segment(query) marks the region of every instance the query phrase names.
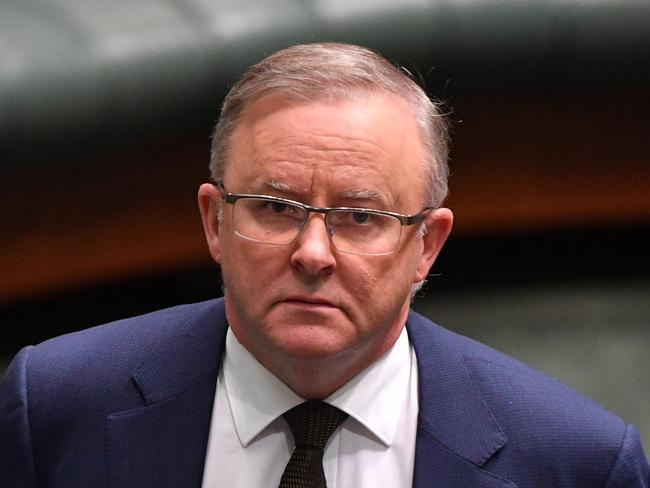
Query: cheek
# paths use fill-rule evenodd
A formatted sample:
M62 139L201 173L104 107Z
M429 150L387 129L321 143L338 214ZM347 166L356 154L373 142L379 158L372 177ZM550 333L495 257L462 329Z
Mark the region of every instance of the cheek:
M394 274L390 261L382 259L375 259L371 258L360 263L356 263L356 266L341 266L345 271L341 273L340 280L351 296L358 307L362 308L364 315L373 314L373 311L383 308L379 304L384 303L388 300L395 299L391 295L395 294L395 286L399 279ZM371 310L367 310L369 306L373 306Z
M222 271L226 287L236 286L243 291L254 296L261 296L273 290L272 284L280 280L289 266L289 260L287 254L281 248L248 241L235 236L222 245Z
M377 284L381 279L381 266L376 266L375 263L364 261L353 263L345 263L343 262L339 264L339 273L344 284L347 282L350 286L350 290L355 296L360 297L368 296L376 288Z
M370 296L382 297L385 303L404 300L409 296L415 275L418 262L416 249L409 249L396 256L383 260L367 274Z
M254 259L254 253L250 253L245 245L242 245L230 236L223 239L221 249L221 268L225 287L229 290L236 292L243 287L250 291L253 288L259 284L259 280L251 280L252 269L256 268L252 262Z

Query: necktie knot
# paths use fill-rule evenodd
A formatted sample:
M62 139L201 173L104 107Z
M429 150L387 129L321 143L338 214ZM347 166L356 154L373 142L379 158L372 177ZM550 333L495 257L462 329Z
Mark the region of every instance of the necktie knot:
M348 415L337 408L322 401L308 401L299 405L288 411L283 415L288 424L293 434L296 446L302 446L323 449L332 434L345 419Z
M284 471L280 484L280 488L322 488L326 486L322 463L324 447L331 436L348 415L337 408L321 401L307 401L286 412L283 416L288 423L294 437L296 447Z

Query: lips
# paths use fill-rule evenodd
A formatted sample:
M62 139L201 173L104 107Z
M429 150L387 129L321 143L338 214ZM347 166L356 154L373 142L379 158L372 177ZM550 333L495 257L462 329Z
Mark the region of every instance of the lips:
M336 305L330 301L326 299L318 297L291 296L286 298L281 301L283 303L299 305L319 307L336 307Z

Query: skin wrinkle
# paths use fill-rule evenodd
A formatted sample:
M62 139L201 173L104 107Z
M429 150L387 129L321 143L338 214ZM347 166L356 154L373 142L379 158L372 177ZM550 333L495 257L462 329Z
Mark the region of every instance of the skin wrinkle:
M340 149L322 148L311 149L307 148L287 147L279 146L272 154L266 156L263 151L259 151L262 155L260 162L253 162L266 165L300 164L301 166L314 167L322 164L322 161L327 161L330 166L330 170L339 170L338 167L351 166L350 171L354 171L355 167L360 165L370 169L375 162L369 156L368 151L353 151Z
M312 214L303 232L294 243L286 246L274 246L248 241L234 234L230 212L224 212L219 227L214 216L221 197L211 184L200 188L199 199L211 255L221 266L226 287L226 315L236 338L269 370L304 398L323 398L349 380L392 346L401 332L410 303L411 285L425 277L451 226L451 214L448 210L432 213L425 218L433 230L423 237L417 237L417 226L404 227L398 250L391 255L367 256L340 253L332 247L321 215ZM394 94L371 100L348 100L328 103L312 102L288 107L277 99L257 102L248 108L246 117L233 133L231 158L224 174L225 187L233 193L265 193L271 180L278 183L273 191L292 190L291 199L320 207L344 206L359 202L349 196L379 196L372 206L409 215L420 212L424 200L423 169L419 163L424 153L412 112L406 103ZM328 301L330 305L310 305L309 298ZM349 134L350 120L356 129Z
M297 106L319 101L332 104L344 101L363 101L370 103L389 94L406 102L416 124L417 136L426 153L420 162L425 172L426 205L440 206L447 193L447 132L445 115L440 112L441 106L430 100L420 86L389 62L374 53L355 46L325 43L321 44L297 46L281 51L257 64L237 82L225 100L219 122L215 128L211 150L211 171L214 179L223 179L225 166L232 156L232 134L252 105L269 98L281 101L286 106Z
M362 189L349 188L340 192L340 199L347 200L358 202L381 200L381 194L374 190L366 188ZM275 179L271 179L263 185L272 191L276 191L283 195L287 195L292 196L301 193L292 185ZM363 206L361 205L353 205L356 206Z
M272 165L277 166L280 180L284 182L294 175L297 167L303 172L305 167L313 167L327 161L329 165L328 170L332 175L351 180L358 179L358 169L361 165L367 173L374 171L376 175L366 175L367 180L383 181L383 172L375 167L378 153L380 159L389 160L394 159L399 160L404 159L409 137L415 137L421 144L421 134L417 129L412 133L402 128L384 132L380 142L368 136L364 129L364 124L370 116L367 111L359 110L349 116L335 129L316 124L318 132L297 135L289 130L278 130L266 131L253 127L253 140L250 146L250 152L254 155L253 164ZM408 209L402 208L403 202L402 194L394 198L385 198L382 192L377 205L372 205L371 208L393 211L405 214L413 214L419 212L425 205L424 190L420 184L415 186L423 204L417 208ZM313 184L291 193L291 199L318 206L344 206L343 203L333 202L316 204L301 196L313 194ZM383 90L378 89L371 92L361 93L354 99L363 105L382 100L386 95L394 96ZM251 108L245 110L233 137L231 148L240 146L236 141L238 131L251 129L247 115ZM254 104L257 108L259 119L263 119L273 112L265 102L273 98L266 98ZM245 193L260 193L261 182L252 175L251 180L253 188L247 189ZM275 106L289 109L302 105L281 100L276 100ZM294 117L288 117L288 125L300 125L303 121L296 121ZM412 109L405 101L400 99L406 109L412 113ZM287 165L299 165L285 171L281 168ZM417 158L422 161L427 160L424 154ZM238 190L228 190L235 192L245 192ZM312 102L317 105L324 102ZM423 164L422 171L427 171Z
M282 196L311 205L324 207L343 206L359 206L360 201L368 202L370 208L392 211L408 214L419 212L422 208L404 209L402 195L389 195L376 188L380 188L380 183L373 184L374 181L381 181L383 174L368 163L332 163L325 169L317 167L318 160L299 162L297 157L297 161L275 161L260 163L262 167L271 167L277 175L272 179L276 184L272 184L264 173L252 178L251 183L242 189L234 189L226 183L228 191L239 193L266 194L265 188L270 188L280 192ZM335 194L331 194L326 201L316 202L311 198L317 188L315 180L321 178L333 187L348 186ZM353 181L353 175L357 175L362 166L366 175L358 181ZM350 184L359 185L360 183L368 187L360 189L348 188ZM302 173L299 178L295 177L298 171ZM302 182L300 184L294 181L298 179ZM287 184L288 179L294 180Z
M308 140L291 136L276 137L272 134L269 135L268 140L261 134L260 146L265 146L269 144L280 145L280 148L285 147L289 148L289 154L295 158L295 152L306 151L320 157L319 151L323 151L335 154L339 152L343 154L355 154L363 159L368 159L369 155L373 151L384 151L385 149L373 141L369 140L361 135L354 137L354 129L350 129L351 133L344 139L339 136L322 133L320 134L311 134ZM351 142L355 145L353 147L349 146ZM281 151L278 155L282 156ZM262 148L256 148L257 151Z

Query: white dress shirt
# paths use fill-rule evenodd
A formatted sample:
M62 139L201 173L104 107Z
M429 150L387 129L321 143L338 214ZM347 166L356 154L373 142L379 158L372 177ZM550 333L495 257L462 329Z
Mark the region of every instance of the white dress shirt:
M332 436L325 448L323 464L328 488L409 487L412 483L418 410L417 369L415 354L404 329L393 347L374 363L324 400L350 415ZM293 437L287 424L281 416L284 412L305 401L258 362L237 340L232 332L228 329L224 362L218 377L208 443L202 487L264 488L277 487L294 447Z

